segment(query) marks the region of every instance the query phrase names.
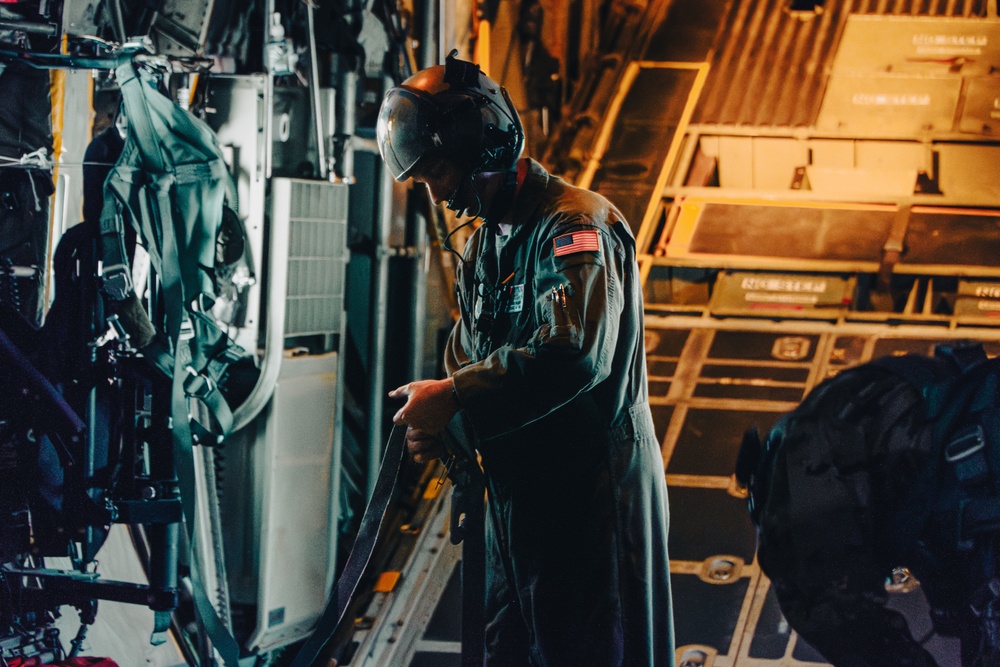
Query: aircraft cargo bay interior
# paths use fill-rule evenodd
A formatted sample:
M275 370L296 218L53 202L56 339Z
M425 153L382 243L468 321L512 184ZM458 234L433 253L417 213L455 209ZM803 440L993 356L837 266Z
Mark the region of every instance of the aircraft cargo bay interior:
M0 0L0 665L67 665L84 656L103 656L106 665L441 667L504 663L496 594L519 600L532 664L604 665L608 658L559 660L541 610L526 608L524 572L552 573L519 549L516 498L554 457L529 448L506 460L489 443L520 441L503 427L571 368L556 364L511 389L564 331L606 331L591 312L562 321L593 287L575 276L612 276L594 298L627 320L630 287L641 300L639 342L648 406L669 508L665 563L641 565L646 585L662 570L669 599L646 599L651 619L663 605L673 632L669 659L629 626L613 639L622 664L741 667L871 664L994 665L1000 658L1000 593L998 568L1000 408L994 359L1000 358L1000 25L996 0L399 0L149 0ZM911 356L958 359L960 380L898 371L931 408L905 442L941 444L941 510L931 508L927 472L890 511L875 507L920 458L905 452L887 475L856 482L857 459L822 462L811 449L783 454L808 406L873 368L902 369ZM925 662L907 662L890 644L854 663L815 628L844 620L805 611L829 575L832 605L849 599L871 552L884 567L866 580ZM536 177L597 193L622 227L561 226L537 275L501 270L525 238L516 227ZM447 432L435 455L422 458L415 392L448 378ZM783 529L804 543L879 541L839 577L822 556L793 562ZM480 141L496 141L475 169L448 141L467 114L490 119ZM606 394L586 383L593 405L551 427L545 410L524 434L585 433ZM864 389L829 429L853 433L850 414L867 414L870 430L898 404ZM411 159L400 125L433 126L426 113L444 118ZM596 581L562 580L561 602L602 594ZM509 372L492 395L467 367L479 364ZM644 535L623 561L656 552L656 523L648 516ZM566 532L589 518L569 517L537 541L578 545ZM554 318L510 349L532 307ZM588 450L566 445L565 470L583 470ZM472 104L441 108L462 85L475 90ZM467 185L439 165L456 155ZM626 430L638 442L641 428L633 405ZM888 429L869 447L897 447ZM440 70L444 92L420 80ZM923 548L909 561L901 544ZM624 602L614 622L633 618Z

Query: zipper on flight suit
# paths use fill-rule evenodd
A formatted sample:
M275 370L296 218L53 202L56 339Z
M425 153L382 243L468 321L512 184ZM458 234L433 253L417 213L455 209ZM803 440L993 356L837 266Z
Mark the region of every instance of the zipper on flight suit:
M477 338L477 349L481 357L485 357L495 349L495 335L499 318L507 316L509 321L509 313L506 312L510 303L512 284L519 270L513 266L510 271L504 270L511 262L511 248L509 242L504 245L495 261L495 281L492 288L486 288L485 281L477 280L476 285L477 298L484 301L475 323ZM482 255L491 250L495 251L495 236L490 244L483 244ZM508 330L511 324L508 320ZM505 276L502 280L499 276ZM485 259L481 256L480 261Z

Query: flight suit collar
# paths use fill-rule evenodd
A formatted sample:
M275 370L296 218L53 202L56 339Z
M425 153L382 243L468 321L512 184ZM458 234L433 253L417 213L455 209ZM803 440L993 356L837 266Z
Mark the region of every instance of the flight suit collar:
M534 215L540 204L551 177L549 173L537 162L530 158L524 158L528 166L527 172L516 193L511 212L511 236L507 244L512 249L516 247L532 233ZM489 230L483 237L479 256L487 259L480 261L477 267L477 277L480 282L491 285L504 278L497 274L509 267L498 267L494 258L496 254L496 243L495 232Z
M530 158L525 158L528 164L528 170L524 180L517 191L512 211L512 233L515 237L522 233L524 227L531 227L525 224L531 220L542 200L542 196L548 185L551 176L539 163Z

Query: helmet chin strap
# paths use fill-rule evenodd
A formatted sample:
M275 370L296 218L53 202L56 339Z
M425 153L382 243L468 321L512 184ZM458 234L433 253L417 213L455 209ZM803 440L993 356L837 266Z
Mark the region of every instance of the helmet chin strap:
M483 218L487 225L494 224L494 231L496 226L503 220L512 207L517 183L517 170L507 171L504 183L493 197L488 215L484 215Z
M495 228L511 209L516 188L517 176L516 170L510 170L506 175L504 183L493 197L489 211L483 211L484 206L481 196L475 186L475 178L479 172L470 173L467 178L462 180L452 193L447 201L448 208L455 210L455 205L464 187L467 187L476 199L477 206L474 212L467 208L455 212L460 215L464 214L474 218L481 217L486 224Z
M474 184L475 173L471 173L467 175L467 180L463 178L449 197L446 204L448 208L455 211L458 216L467 215L473 218L481 216L483 204ZM477 201L477 210L473 213L466 206L459 210L455 208L457 200L465 187L469 189L475 197Z

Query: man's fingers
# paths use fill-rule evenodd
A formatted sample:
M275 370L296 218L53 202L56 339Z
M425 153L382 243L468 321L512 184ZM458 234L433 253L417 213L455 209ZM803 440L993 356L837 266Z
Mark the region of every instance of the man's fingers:
M410 384L408 383L392 390L387 394L391 398L396 398L407 397L407 401L395 414L393 418L393 423L399 425L404 425L406 424L404 411L410 403Z
M388 392L388 396L392 398L397 398L401 396L405 396L409 394L410 387L409 383L396 388Z
M436 448L426 441L417 441L409 440L407 444L409 451L415 462L419 463L423 463L437 457L435 452Z
M407 442L411 449L422 449L420 450L436 447L441 442L439 438L437 438L421 434L422 435L416 435L408 433L406 437Z
M412 449L409 451L414 462L421 464L426 463L436 458L436 457L431 454L433 453L422 450Z
M446 451L441 438L421 430L410 427L407 431L406 438L406 442L408 450L414 461L419 464L422 464L441 457L445 455Z

